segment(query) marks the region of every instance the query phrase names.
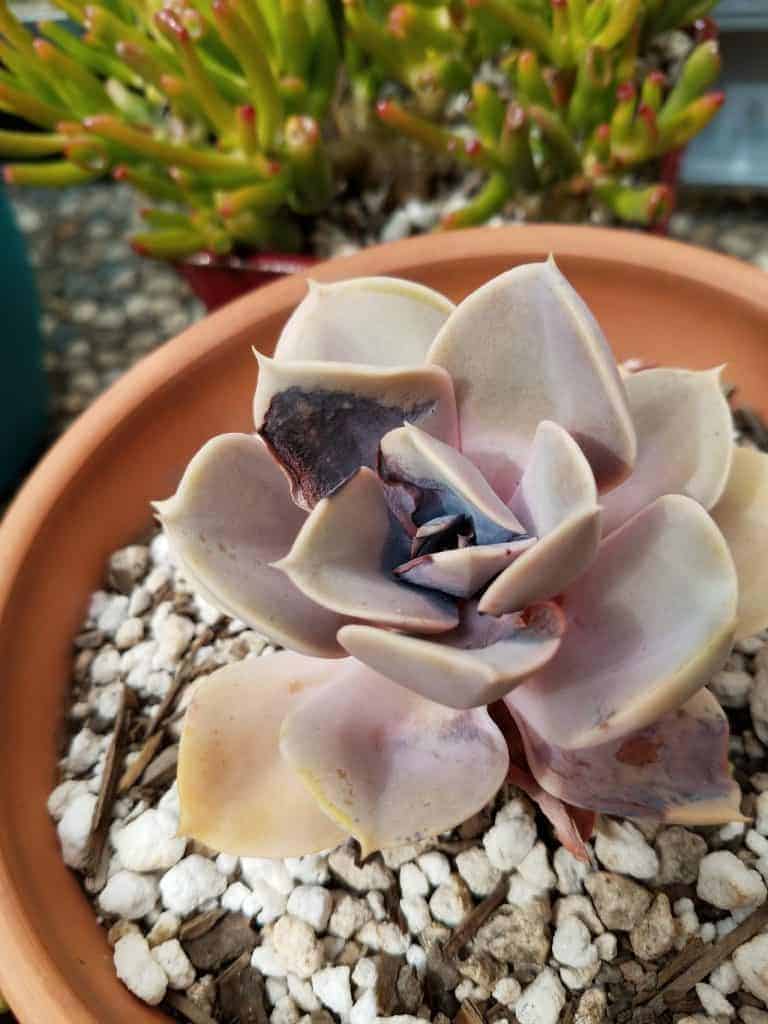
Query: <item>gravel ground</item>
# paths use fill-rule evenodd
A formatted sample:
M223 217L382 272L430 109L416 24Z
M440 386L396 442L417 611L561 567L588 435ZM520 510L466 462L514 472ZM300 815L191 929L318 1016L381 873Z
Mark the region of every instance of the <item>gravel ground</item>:
M710 686L732 720L731 759L749 822L709 828L687 828L603 817L589 848L590 863L581 863L556 841L548 824L519 790L506 785L493 804L448 835L372 855L362 863L354 841L327 853L282 861L228 856L177 835L179 809L175 775L181 725L197 680L224 664L273 652L263 637L200 600L172 564L163 534L113 553L75 642L68 740L61 761L61 781L48 800L66 863L78 872L108 935L118 976L137 997L193 1024L419 1024L598 1024L603 1021L638 1024L768 1024L768 771L768 633L740 643ZM763 426L736 414L743 441L767 439Z

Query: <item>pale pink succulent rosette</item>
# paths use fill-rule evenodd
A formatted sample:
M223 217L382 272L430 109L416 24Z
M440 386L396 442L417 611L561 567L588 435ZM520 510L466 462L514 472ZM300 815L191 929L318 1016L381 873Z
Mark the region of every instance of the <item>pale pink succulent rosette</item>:
M183 573L204 597L289 650L225 667L199 684L186 716L179 763L183 831L219 849L247 855L294 856L333 846L352 833L366 851L449 830L490 801L508 775L523 782L565 836L577 817L566 806L692 824L738 819L740 795L727 767L728 722L705 685L724 662L734 640L768 625L768 457L733 446L731 419L717 370L648 369L622 377L596 320L551 260L515 268L484 285L456 307L437 293L408 281L372 277L314 286L286 325L272 360L262 357L254 405L256 433L216 436L193 458L174 496L157 509ZM524 745L527 767L515 751L516 737Z

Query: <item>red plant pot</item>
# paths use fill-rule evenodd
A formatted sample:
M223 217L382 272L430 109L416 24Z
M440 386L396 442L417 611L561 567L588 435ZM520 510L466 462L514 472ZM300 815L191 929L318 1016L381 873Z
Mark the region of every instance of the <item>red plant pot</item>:
M292 273L304 271L318 262L316 258L307 255L274 253L255 253L244 256L227 255L223 256L207 253L199 253L177 263L176 268L209 312L265 284Z

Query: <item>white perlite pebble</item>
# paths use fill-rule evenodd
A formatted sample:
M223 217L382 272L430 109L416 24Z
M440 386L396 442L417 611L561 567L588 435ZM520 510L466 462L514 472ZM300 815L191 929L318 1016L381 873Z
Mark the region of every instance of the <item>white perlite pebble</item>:
M479 847L473 847L459 853L456 858L456 866L459 873L466 883L473 894L480 897L484 897L490 894L499 882L502 876L502 872L491 864L488 854Z
M318 933L324 932L327 927L332 908L332 898L329 890L317 885L300 885L292 891L287 902L288 913L304 921Z
M287 971L305 979L311 977L323 964L323 948L310 925L296 917L289 914L282 917L275 923L272 933L272 943L279 959Z
M315 884L323 884L328 881L329 876L328 861L326 854L312 854L297 858L286 858L283 863L293 879L301 883L310 885Z
M255 968L265 977L284 978L288 973L282 963L271 943L265 942L260 946L256 947L253 952L251 958L251 965Z
M276 1005L270 1016L270 1024L299 1024L300 1019L300 1014L298 1008L290 996L284 996Z
M185 991L195 980L196 972L178 940L174 938L157 946L152 950L152 954L164 971L167 977L169 986L173 989Z
M166 870L176 864L183 857L186 846L186 839L175 836L176 830L166 815L154 809L148 809L112 835L112 842L123 865L130 870L140 872L148 872Z
M245 901L253 895L250 889L241 882L237 881L229 885L221 897L221 904L223 908L231 912L238 913L242 911Z
M407 948L406 955L406 963L415 970L417 974L421 977L425 974L427 965L427 956L426 952L422 946L414 943Z
M423 897L428 895L430 890L429 882L422 869L412 862L408 862L401 867L399 871L399 878L400 890L403 897Z
M500 821L497 814L497 823L483 836L483 844L492 865L502 871L511 871L519 865L532 849L537 839L535 822L526 815Z
M724 995L731 995L738 991L740 983L738 973L732 961L726 960L713 970L708 979L708 983Z
M114 721L118 713L122 701L123 687L121 683L112 683L102 688L97 693L95 707L96 715L104 722L110 723Z
M93 815L98 797L90 793L82 793L74 798L67 806L57 826L57 831L62 850L62 856L65 864L73 868L82 868L84 864L87 844Z
M451 873L451 867L450 862L446 856L442 853L437 851L430 851L417 858L417 863L426 876L431 886L436 887L447 881Z
M594 965L599 960L598 951L592 943L592 937L588 927L577 917L571 916L565 918L558 926L555 931L552 942L552 954L560 963L573 968L581 968Z
M129 599L128 613L130 617L138 617L148 610L151 604L152 599L149 591L142 584L133 589Z
M557 889L565 895L577 894L583 892L583 879L589 874L590 866L574 857L566 848L561 846L556 851L553 858L554 869L557 877Z
M766 887L757 871L746 867L734 854L728 851L716 851L705 856L700 863L697 890L699 898L721 909L732 910L736 908L753 907L763 903L767 894Z
M601 818L598 823L595 841L595 855L608 870L618 872L642 880L652 879L659 871L659 861L656 853L636 827L630 823L605 818Z
M275 921L284 914L287 908L287 897L284 893L279 892L266 882L255 878L252 886L252 890L249 896L245 898L241 911L249 917L256 917L259 924L266 925Z
M177 937L181 923L178 916L169 911L162 911L146 937L150 947L157 946Z
M518 871L525 881L541 890L550 890L556 887L557 877L549 865L547 848L543 842L537 842L531 851L518 866Z
M278 892L287 896L293 890L293 883L290 873L282 860L262 858L241 858L241 873L244 880L253 890L257 881L262 881Z
M601 960L609 962L616 958L618 946L617 937L612 933L606 932L598 936L594 941L594 945L597 950Z
M267 999L272 1006L276 1006L279 1001L289 995L287 980L274 978L267 978L265 982L265 990Z
M472 899L466 885L459 876L454 875L445 883L438 887L432 895L429 904L430 910L435 920L450 927L456 927L473 907Z
M604 925L597 914L591 901L586 895L575 894L558 899L554 908L553 917L555 926L559 926L567 917L575 917L584 923L595 936L604 933Z
M97 629L108 635L113 636L128 616L129 598L123 595L110 595L97 620Z
M166 973L154 958L147 942L139 933L125 935L116 943L113 956L115 968L118 977L134 995L150 1005L158 1005L165 997L168 983Z
M173 669L194 637L195 627L191 620L182 615L170 614L155 626L153 621L153 632L158 644L157 650L153 658L153 668L158 669Z
M399 928L394 922L386 921L382 922L370 921L356 934L356 940L363 945L374 951L386 953L393 956L400 956L404 955L409 945L410 940Z
M383 895L380 891L374 891L367 894L366 901L371 909L375 921L384 921L387 916L387 910Z
M745 989L763 1002L768 1005L768 934L764 933L757 936L737 949L733 956L733 962L742 984Z
M66 758L66 765L68 770L76 775L84 774L97 762L104 747L104 742L102 737L95 734L86 726L72 738Z
M340 847L329 855L328 862L331 871L350 888L359 892L383 891L389 888L393 882L393 877L389 870L377 859L373 858L361 867L356 864L353 855L344 847Z
M344 939L348 939L372 919L372 912L366 901L345 895L341 899L332 913L328 927L330 934Z
M60 783L52 792L48 798L47 809L50 816L57 822L61 820L70 804L78 797L89 792L87 782L83 780L67 780Z
M121 869L110 878L98 898L99 907L105 913L129 920L136 920L143 917L156 907L158 891L157 882L154 878Z
M319 971L312 976L312 987L319 1000L329 1009L340 1016L343 1020L347 1020L351 1012L353 1003L350 985L350 969L347 965L338 967L329 967Z
M90 668L90 676L93 683L97 685L103 685L116 681L120 673L121 665L121 657L116 648L110 646L102 648L91 663Z
M763 791L758 797L756 801L755 812L756 815L755 828L757 832L764 836L768 836L768 791Z
M239 858L232 855L221 853L216 858L216 866L218 871L227 878L231 878L237 870L239 865Z
M706 983L698 983L695 987L696 993L706 1013L713 1017L725 1016L726 1017L731 1017L735 1015L735 1009L725 996L711 985Z
M320 1003L314 992L310 980L302 979L295 975L289 974L287 978L287 985L288 991L300 1009L307 1013L311 1013L321 1008Z
M521 984L512 976L508 976L499 980L493 988L492 995L495 1000L508 1008L513 1009L521 994Z
M566 994L564 986L552 969L547 966L524 991L515 1006L515 1011L519 1024L557 1024L561 1012L565 1004Z
M354 967L351 978L353 984L361 988L372 988L376 986L378 982L379 972L377 961L370 957L362 957L357 962Z
M418 935L428 927L432 922L427 901L421 896L410 896L401 899L400 904L409 932L413 935Z
M226 880L217 870L214 863L198 854L191 854L180 861L164 874L160 882L160 892L163 904L166 908L183 917L196 910L209 900L219 898L226 888Z
M119 650L125 650L134 646L140 642L143 638L144 630L144 624L142 619L134 616L125 619L120 625L115 634L115 641L116 645Z
M375 1024L379 1015L379 1009L378 1002L375 991L369 988L364 991L354 1004L350 1012L350 1024Z

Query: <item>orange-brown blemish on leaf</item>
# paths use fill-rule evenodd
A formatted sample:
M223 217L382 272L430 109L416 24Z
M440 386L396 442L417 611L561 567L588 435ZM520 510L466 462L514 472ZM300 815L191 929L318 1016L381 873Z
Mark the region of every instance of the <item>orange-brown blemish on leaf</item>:
M617 751L615 757L617 761L636 767L640 767L655 763L659 760L659 750L662 745L661 739L653 739L646 737L638 736L627 739Z

